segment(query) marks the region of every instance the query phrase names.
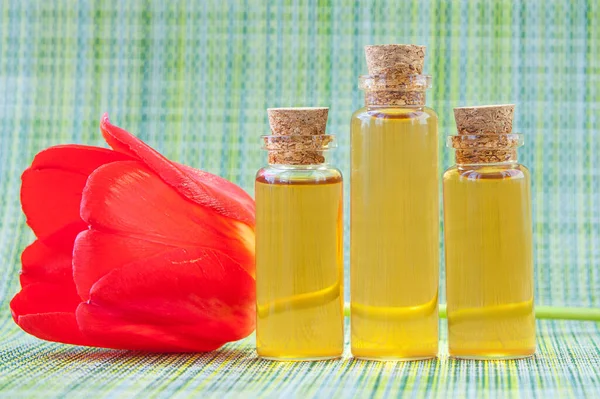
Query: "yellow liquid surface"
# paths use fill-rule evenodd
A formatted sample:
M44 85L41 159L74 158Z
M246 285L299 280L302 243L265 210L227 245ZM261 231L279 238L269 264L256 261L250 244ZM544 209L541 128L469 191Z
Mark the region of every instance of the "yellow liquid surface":
M417 359L437 356L438 347L438 300L439 246L438 189L439 185L437 116L429 108L391 108L374 110L361 109L352 118L351 183L351 303L352 352L355 357L373 359Z
M444 195L447 301L449 341L449 355L458 357L479 358L512 358L528 356L535 352L535 322L533 304L533 280L532 235L529 182L529 172L521 165L508 166L491 166L460 170L454 167L445 172L443 181Z
M260 357L284 360L313 360L340 357L344 346L343 321L343 231L342 186L341 175L336 171L317 183L292 179L282 181L277 176L263 177L260 172L256 182L256 271L257 293L257 351Z

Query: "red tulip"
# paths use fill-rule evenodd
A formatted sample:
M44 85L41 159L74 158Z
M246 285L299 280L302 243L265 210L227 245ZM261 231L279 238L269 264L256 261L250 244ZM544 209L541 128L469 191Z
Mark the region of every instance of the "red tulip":
M12 299L11 308L14 320L23 330L42 339L66 343L111 348L169 352L214 350L227 342L243 338L253 332L255 299L254 274L254 202L241 188L217 176L172 162L124 130L112 125L105 114L101 122L102 133L113 150L75 145L53 147L39 153L22 177L21 203L28 223L38 238L22 254L21 291Z

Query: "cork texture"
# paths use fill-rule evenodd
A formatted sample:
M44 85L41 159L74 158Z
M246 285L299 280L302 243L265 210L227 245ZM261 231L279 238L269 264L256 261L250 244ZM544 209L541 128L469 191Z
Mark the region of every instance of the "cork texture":
M475 164L496 163L517 161L517 153L516 149L508 150L486 149L477 149L473 150L456 150L455 157L456 164Z
M370 105L390 105L394 106L411 105L425 105L425 88L420 86L414 81L413 76L422 74L425 54L425 46L406 44L390 44L388 45L373 45L365 46L365 54L369 75L376 77L372 86L365 91L365 104Z
M459 107L454 109L455 120L459 134L484 134L488 133L497 134L507 134L512 132L513 119L515 104L507 104L505 105L495 105L468 107Z
M478 134L470 137L469 140L464 140L465 136L463 135L452 136L451 139L452 147L456 149L509 149L518 147L520 143L518 135L514 134Z
M454 108L455 119L459 135L451 138L452 147L456 149L456 163L461 164L475 164L508 162L517 160L517 148L519 144L518 136L512 133L515 104L505 104L503 105L494 105ZM470 136L467 140L465 136Z
M385 74L399 72L404 75L411 74L421 74L423 70L425 53L426 48L423 46L408 44L391 44L387 45L371 45L365 46L365 53L369 75Z
M328 116L328 108L324 107L316 107L314 108L269 108L267 111L271 130L274 135L321 135L325 134L326 127Z
M325 135L328 113L328 108L322 107L316 108L271 108L267 110L271 130L273 135L265 138L265 147L268 151L268 163L273 164L306 165L325 163L325 158L323 149L333 140L332 136Z
M370 105L382 106L385 105L395 106L412 105L424 105L426 100L425 96L425 92L414 91L386 90L377 90L373 91L365 91L365 104Z

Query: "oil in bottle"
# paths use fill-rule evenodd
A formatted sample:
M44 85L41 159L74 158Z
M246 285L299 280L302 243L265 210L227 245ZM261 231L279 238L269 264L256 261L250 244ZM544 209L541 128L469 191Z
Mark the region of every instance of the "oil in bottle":
M530 181L529 171L517 161L517 147L522 144L521 135L512 133L514 105L454 108L459 135L449 137L448 145L456 150L456 165L448 169L443 176L445 231L447 304L449 355L455 357L482 359L506 359L530 356L535 352L535 332Z
M257 351L260 357L275 360L319 360L340 357L343 351L343 222L342 177L340 171L327 163L327 152L335 146L334 136L325 134L328 108L279 108L267 110L273 135L263 137L270 164L258 172L255 185L256 201L256 217Z
M365 92L365 107L354 113L351 123L351 338L352 354L357 358L380 360L409 360L435 357L438 351L439 207L438 139L437 114L425 105L425 90L431 86L431 77L422 74L425 47L413 45L384 45L365 47L369 75L360 77L360 86Z

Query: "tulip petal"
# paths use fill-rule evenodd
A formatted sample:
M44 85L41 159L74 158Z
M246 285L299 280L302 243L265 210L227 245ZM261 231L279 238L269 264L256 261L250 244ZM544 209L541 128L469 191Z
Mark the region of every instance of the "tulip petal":
M64 313L58 312L50 313L32 314L21 316L14 322L26 332L40 339L67 344L89 346L96 346L93 342L83 336L79 329L74 312L68 312Z
M101 123L102 134L109 145L114 149L130 156L135 156L182 195L188 199L200 205L208 207L225 216L240 221L254 227L254 201L246 192L232 183L224 179L206 172L192 172L190 168L171 162L155 150L125 130L111 124L107 114L104 114Z
M89 175L98 167L104 164L116 161L131 160L131 157L123 153L100 147L71 144L54 146L50 147L40 152L35 156L30 169L40 170L43 169L56 169L74 172L85 175Z
M83 332L101 346L118 349L133 349L164 352L183 351L206 351L213 350L230 341L240 339L250 334L254 328L254 280L233 260L219 251L197 247L193 248L177 248L152 258L130 263L112 271L97 282L92 288L89 302L80 304L77 310L77 319Z
M172 250L173 246L124 235L116 235L95 230L89 230L80 233L76 240L73 256L73 277L76 282L77 290L82 300L87 301L92 287L99 279L114 269L133 261L148 258L168 250Z
M38 239L24 250L21 257L22 263L22 268L20 279L22 287L32 284L42 282L66 285L70 287L74 288L72 273L72 242L70 244L64 244L61 233L59 232L45 239Z
M27 169L22 176L22 207L27 219L27 223L38 237L42 238L48 236L57 231L64 230L79 232L87 227L81 219L79 213L79 207L82 191L87 179L87 176L72 172L51 169L45 170L39 170ZM70 238L75 239L75 235Z
M181 196L144 165L139 162L116 162L102 166L92 173L84 190L81 209L81 217L90 225L92 230L115 234L115 240L121 237L132 237L149 242L142 247L149 252L148 246L153 244L161 247L154 252L163 251L165 246L176 247L208 247L225 253L252 275L254 274L253 237L252 231L247 225L220 215L208 208L196 205ZM90 270L90 263L77 261L94 255L79 256L79 252L87 241L82 239L75 247L75 278L79 293L87 290L81 286L83 276L90 273L96 274L89 281L95 280L99 274ZM130 249L124 247L120 252L127 260L143 255L144 251L134 254L139 248L135 246Z
M75 292L74 287L70 290L61 285L48 283L34 283L26 286L12 299L10 306L14 321L26 332L39 338L50 341L80 345L91 345L90 341L81 334L75 318L75 311L80 302L80 298Z
M239 203L242 209L238 212L245 214L242 218L232 217L252 226L255 224L255 203L253 198L244 190L239 186L217 175L198 169L177 163L173 163L180 169L197 182L205 186L213 196L216 194L220 197L224 197L226 201L234 200Z
M11 310L18 315L22 315L35 313L56 312L74 312L81 301L79 297L74 290L70 290L58 284L48 283L34 283L25 287L15 296L11 302Z
M65 236L65 241L73 241L77 233L87 227L80 217L79 212L82 191L85 185L88 175L100 165L110 162L131 159L127 156L118 152L100 148L76 145L68 145L52 147L37 154L30 168L25 171L22 176L21 201L23 210L27 218L27 222L37 236L43 238L61 230L73 236Z

